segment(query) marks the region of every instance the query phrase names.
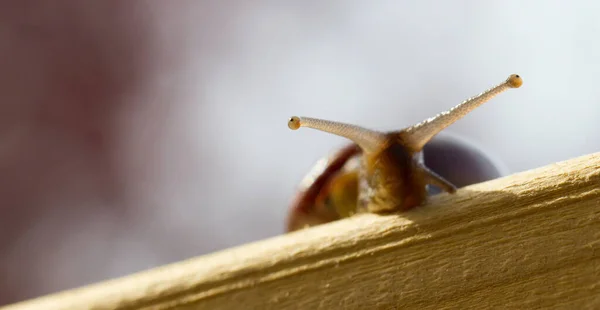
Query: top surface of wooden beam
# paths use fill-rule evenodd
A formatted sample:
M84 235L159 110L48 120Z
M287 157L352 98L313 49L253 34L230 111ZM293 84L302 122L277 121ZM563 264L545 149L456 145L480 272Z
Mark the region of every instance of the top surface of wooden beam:
M2 308L6 310L45 309L368 309L418 308L423 309L461 308L534 308L538 306L553 308L600 308L600 152L461 189L454 195L443 194L435 196L424 206L398 215L381 216L368 214L257 242L82 288L34 299Z

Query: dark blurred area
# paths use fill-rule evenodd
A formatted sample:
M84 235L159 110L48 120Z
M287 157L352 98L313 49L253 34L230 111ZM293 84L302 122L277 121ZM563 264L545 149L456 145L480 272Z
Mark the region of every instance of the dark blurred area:
M291 132L285 124L289 116L298 114L355 123L375 129L400 129L434 115L503 80L513 72L524 77L523 88L503 94L448 129L485 150L512 173L598 151L600 106L596 80L600 71L597 12L600 5L591 1L569 2L471 1L402 3L393 1L350 3L345 1L288 3L272 1L243 2L165 1L0 1L0 263L0 305L112 278L282 233L287 206L298 183L317 158L346 143L343 139L313 131Z

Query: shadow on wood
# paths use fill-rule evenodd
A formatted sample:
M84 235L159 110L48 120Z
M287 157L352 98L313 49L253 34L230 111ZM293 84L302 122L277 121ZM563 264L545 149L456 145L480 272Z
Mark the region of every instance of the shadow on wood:
M8 306L2 309L261 309L383 309L406 308L430 309L451 308L512 308L519 309L539 307L569 309L600 308L600 152L465 188L454 195L443 194L435 196L424 206L402 214L383 216L367 214L249 244L125 277Z

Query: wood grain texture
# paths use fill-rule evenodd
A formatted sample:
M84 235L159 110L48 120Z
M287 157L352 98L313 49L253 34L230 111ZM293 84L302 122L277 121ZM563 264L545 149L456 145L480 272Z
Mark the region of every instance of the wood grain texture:
M442 194L432 198L427 205L399 215L380 216L368 214L253 243L83 288L47 296L2 308L6 310L45 309L361 309L471 309L497 308L506 309L552 308L575 309L600 309L600 152L462 189L455 195Z

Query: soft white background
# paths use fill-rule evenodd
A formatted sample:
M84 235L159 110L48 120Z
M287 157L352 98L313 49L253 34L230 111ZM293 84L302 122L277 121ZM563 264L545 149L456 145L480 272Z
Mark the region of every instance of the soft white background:
M112 3L109 10L101 5L61 4L72 8L67 11L44 5L21 8L7 23L34 23L43 27L63 20L68 12L72 27L93 28L92 43L111 46L113 33L128 32L133 56L143 69L132 68L143 72L119 99L128 101L106 117L112 143L104 151L114 172L109 181L97 181L98 170L89 169L77 144L58 140L65 150L56 157L70 164L50 171L49 190L29 189L20 195L42 197L32 202L13 196L1 203L5 222L12 221L10 209L19 208L19 200L31 210L25 229L2 230L11 240L2 249L0 289L6 292L2 304L134 272L282 233L287 207L296 185L315 160L346 140L313 130L290 131L285 124L290 115L302 115L355 123L375 129L396 129L411 125L446 109L518 72L524 78L524 86L501 95L448 129L472 141L504 163L513 173L600 150L600 113L598 80L600 75L599 3L592 1L501 1L227 1L210 3L202 1ZM15 27L0 33L0 51L16 56L11 35L20 35L21 28ZM21 122L0 133L0 145L23 139L37 145L37 138L6 134L29 124ZM112 15L121 9L120 21L105 27L104 15ZM43 50L29 58L18 53L23 66L42 56ZM29 98L4 95L4 101L28 102ZM36 65L11 71L38 74ZM43 99L30 104L46 104ZM5 154L16 151L6 147Z

